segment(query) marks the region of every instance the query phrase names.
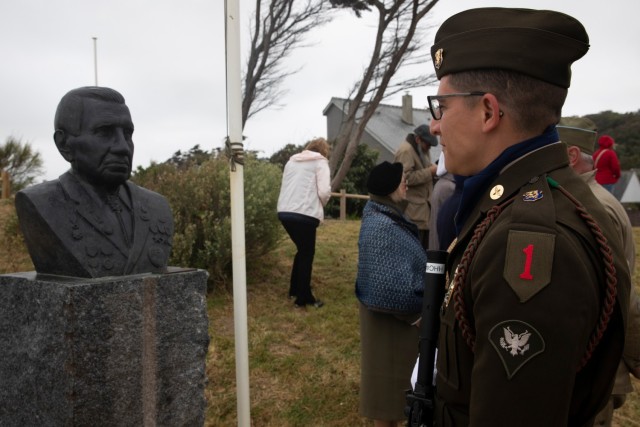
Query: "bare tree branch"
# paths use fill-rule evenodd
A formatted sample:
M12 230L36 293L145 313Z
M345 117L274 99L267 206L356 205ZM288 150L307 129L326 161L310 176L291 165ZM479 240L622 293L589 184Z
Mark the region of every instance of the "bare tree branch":
M339 133L333 145L330 165L333 176L332 189L336 192L349 169L366 126L380 103L384 98L407 88L423 86L435 80L431 75L408 78L398 82L391 81L401 68L426 62L428 55L419 56L422 51L419 23L440 0L330 0L334 6L352 8L358 16L364 11L375 9L378 13L378 26L371 59L361 78L350 92L346 114Z
M284 59L295 49L304 46L303 41L305 35L310 31L327 22L331 19L331 13L326 0L256 0L256 9L253 19L250 50L243 81L242 121L243 126L250 117L267 108L278 106L278 101L287 92L280 88L286 78L296 73L300 69L285 71L283 65Z

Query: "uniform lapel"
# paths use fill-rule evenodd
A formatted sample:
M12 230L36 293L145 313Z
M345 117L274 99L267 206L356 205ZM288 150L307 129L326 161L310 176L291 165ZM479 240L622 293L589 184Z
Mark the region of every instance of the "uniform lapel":
M538 179L545 179L540 173L539 165L545 163L550 166L544 169L546 173L568 165L568 160L566 152L566 145L562 143L555 143L526 154L503 168L499 175L488 187L472 211L459 236L459 240L463 240L466 235L472 232L479 221L493 206L503 203L511 198L528 182L532 183ZM528 162L519 162L526 157Z

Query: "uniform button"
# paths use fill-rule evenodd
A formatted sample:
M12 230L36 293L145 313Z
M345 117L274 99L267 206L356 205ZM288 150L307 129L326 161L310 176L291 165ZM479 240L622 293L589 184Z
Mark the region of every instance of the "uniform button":
M500 198L504 193L504 187L501 185L497 185L492 188L490 193L490 197L492 200L496 200Z

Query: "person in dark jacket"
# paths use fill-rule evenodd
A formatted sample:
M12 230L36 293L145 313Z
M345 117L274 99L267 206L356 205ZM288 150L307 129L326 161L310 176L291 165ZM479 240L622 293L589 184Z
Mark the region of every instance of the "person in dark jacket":
M581 23L572 17L555 11L512 8L482 8L463 11L445 20L437 31L431 53L439 85L437 95L428 96L432 134L439 136L449 172L466 177L455 219L457 238L446 263L449 279L442 310L437 362L435 419L438 426L589 426L607 402L622 353L629 304L630 276L622 248L607 213L584 181L569 167L566 145L560 142L556 128L570 83L571 64L587 53L590 39Z

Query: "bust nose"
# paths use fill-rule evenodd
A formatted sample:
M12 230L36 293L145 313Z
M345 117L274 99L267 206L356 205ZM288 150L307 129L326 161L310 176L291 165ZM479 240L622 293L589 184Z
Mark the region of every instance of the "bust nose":
M123 128L118 127L115 131L114 142L111 148L111 152L123 155L131 155L133 151L133 144L131 140L126 136Z

